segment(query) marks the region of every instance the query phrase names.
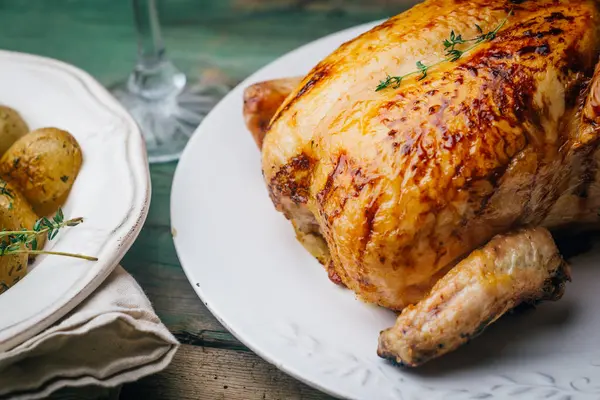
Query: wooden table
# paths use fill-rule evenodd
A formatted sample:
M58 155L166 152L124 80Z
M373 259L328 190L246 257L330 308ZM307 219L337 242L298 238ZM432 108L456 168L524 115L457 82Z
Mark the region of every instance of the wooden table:
M166 371L125 386L121 392L121 399L325 399L329 397L293 379L262 360L227 332L202 304L185 277L175 253L170 231L169 202L172 179L176 163L151 165L152 185L152 201L147 221L138 239L123 261L123 265L132 273L147 293L161 319L183 344L172 364ZM179 67L191 75L208 68L219 71L232 85L282 54L316 38L357 24L382 18L397 13L405 0L164 0L161 17L166 44L171 57ZM0 0L0 48L33 53L57 58L76 65L89 72L104 84L109 85L126 77L133 65L135 57L135 39L132 22L132 12L128 1L104 0L75 1L71 0Z

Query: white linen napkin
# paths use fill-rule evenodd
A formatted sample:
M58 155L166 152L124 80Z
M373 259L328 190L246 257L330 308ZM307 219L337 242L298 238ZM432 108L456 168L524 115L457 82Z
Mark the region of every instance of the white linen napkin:
M149 301L138 284L122 267L118 266L102 285L86 300L53 326L9 351L0 354L0 399L40 399L61 388L94 385L113 387L161 371L170 363L179 345L177 341L155 314Z

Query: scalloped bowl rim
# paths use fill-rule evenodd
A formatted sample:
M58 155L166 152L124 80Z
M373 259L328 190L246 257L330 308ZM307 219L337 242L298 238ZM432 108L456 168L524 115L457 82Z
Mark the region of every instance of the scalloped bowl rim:
M100 259L96 262L82 267L88 270L79 277L50 304L41 304L35 313L24 315L22 319L4 326L0 314L0 352L8 351L47 328L74 308L95 290L113 270L130 247L139 233L148 213L151 189L148 163L143 139L140 131L134 120L115 98L98 82L89 74L78 68L58 60L31 54L0 50L0 69L14 62L24 69L38 70L40 74L54 74L72 85L72 92L81 94L80 103L86 102L91 114L97 112L107 119L113 118L116 128L109 132L96 132L92 128L88 136L95 134L99 136L103 133L114 135L115 139L123 139L123 147L117 146L113 154L123 154L127 160L115 160L119 162L124 162L128 169L122 174L129 177L131 186L130 204L113 203L128 208L122 220L109 231L99 233L104 241L95 255ZM26 278L36 275L36 270L48 259L43 259L24 279L0 297L0 308L7 303L1 300L10 294L12 298L18 299L25 294L19 294ZM75 185L78 185L86 166L86 158L92 150L82 145L84 164ZM73 241L74 235L63 238L61 233L57 240L57 247L63 241ZM102 160L95 160L94 168L100 167ZM74 200L70 194L65 207ZM97 215L84 215L86 219ZM95 109L88 101L95 102ZM71 132L80 141L76 132Z

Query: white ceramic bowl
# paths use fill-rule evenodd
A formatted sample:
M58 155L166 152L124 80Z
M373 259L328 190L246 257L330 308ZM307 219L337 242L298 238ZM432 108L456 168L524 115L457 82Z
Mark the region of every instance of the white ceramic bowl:
M119 262L138 234L147 214L150 195L149 172L143 140L135 122L113 97L87 73L65 63L42 57L0 50L0 103L17 109L32 129L50 126L66 129L77 139L83 151L84 163L63 210L66 218L85 217L83 225L62 231L57 238L46 245L46 249L81 253L98 257L99 261L95 262L52 256L39 257L23 280L0 296L0 352L8 350L45 329L77 305L101 283Z

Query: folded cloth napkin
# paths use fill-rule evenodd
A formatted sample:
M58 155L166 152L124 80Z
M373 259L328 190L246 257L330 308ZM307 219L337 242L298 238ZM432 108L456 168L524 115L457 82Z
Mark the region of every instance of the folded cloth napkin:
M60 388L93 385L112 387L141 378L164 369L171 361L179 345L177 341L155 314L149 301L138 284L120 265L95 292L69 314L48 329L20 345L0 355L0 399L35 399L44 398Z

